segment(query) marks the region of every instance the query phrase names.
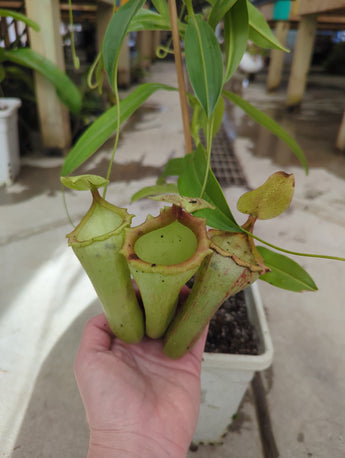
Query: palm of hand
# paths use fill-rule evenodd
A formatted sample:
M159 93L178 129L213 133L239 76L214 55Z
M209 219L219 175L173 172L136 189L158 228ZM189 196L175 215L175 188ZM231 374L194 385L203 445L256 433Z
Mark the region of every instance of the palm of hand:
M200 397L200 370L205 334L192 351L179 360L171 360L162 353L162 342L145 339L139 344L129 345L113 337L108 327L104 315L99 315L90 321L85 329L75 367L77 380L87 413L91 434L115 436L119 432L124 433L128 440L138 440L138 443L155 445L162 449L160 456L184 456L194 432L198 416ZM175 450L175 452L166 454L162 451Z

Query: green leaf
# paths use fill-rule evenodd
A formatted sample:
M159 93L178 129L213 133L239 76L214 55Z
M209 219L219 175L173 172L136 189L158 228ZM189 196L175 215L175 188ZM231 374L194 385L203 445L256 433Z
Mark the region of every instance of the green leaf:
M169 184L164 184L145 187L135 193L131 198L131 203L137 200L151 196L164 194L167 193L174 193L178 192L177 187L177 185L173 183L167 183Z
M168 4L166 0L152 0L152 3L157 11L163 16L167 18L170 18L170 16Z
M117 106L113 106L102 115L84 132L67 156L63 165L61 174L64 176L71 173L91 156L113 133L117 126ZM146 83L138 87L124 99L120 103L120 123L124 122L134 111L146 101L148 97L158 90L161 89L172 91L177 91L173 87L157 83Z
M190 18L185 35L185 46L186 64L190 81L196 96L200 102L208 118L210 118L217 103L220 96L223 84L223 66L222 55L219 44L212 28L198 15Z
M220 229L238 232L241 228L237 224L233 216L227 203L221 188L216 178L210 169L203 199L215 207L215 210L206 209L196 212L197 216L206 217L208 225ZM197 149L184 157L184 169L180 175L178 181L178 190L181 195L191 197L200 197L207 167L206 154L201 144Z
M48 80L52 83L56 90L58 96L68 109L74 113L78 113L80 111L82 102L82 97L81 93L69 77L50 61L29 48L21 48L2 52L1 53L1 60L7 60L32 69L40 73Z
M273 49L278 49L286 52L290 52L288 48L283 47L274 35L261 12L248 0L247 0L249 19L249 39L259 46L259 47Z
M170 30L171 26L169 17L165 17L153 11L145 9L140 9L137 13L133 18L128 28L128 32L136 31L149 30Z
M249 30L248 19L247 0L237 0L236 4L230 9L224 17L224 32L225 54L225 65L226 67L224 80L228 81L238 67L243 55L246 50Z
M274 218L278 216L286 210L290 205L293 195L295 182L293 174L288 175L284 172L276 172L269 177L263 185L242 195L239 199L237 205L238 210L243 213L252 215L257 218L262 220Z
M216 135L222 125L225 109L225 105L224 98L220 97L218 101L214 111L212 115L213 120L212 125L212 139ZM206 131L205 134L206 136Z
M265 265L271 269L271 273L270 271L259 278L277 287L291 291L297 292L308 291L317 291L317 287L313 280L310 276L301 266L291 259L283 255L274 252L262 246L258 246L257 248L263 259Z
M207 134L206 129L209 121L198 100L196 97L189 97L190 104L192 107L192 114L193 112L191 123L191 132L195 145L197 146L201 143L199 133L202 128L206 138ZM211 137L213 138L219 130L222 124L225 108L224 98L220 97L215 108L211 117L211 121L210 123L212 127Z
M260 124L271 132L287 144L291 149L304 167L306 174L308 174L308 164L305 156L302 150L295 140L275 121L265 113L258 109L248 102L243 99L239 96L231 92L227 91L223 91L223 93L227 98L238 106L255 121Z
M183 208L186 212L191 213L204 209L212 209L216 208L203 199L199 198L193 198L182 196L177 193L177 186L175 193L161 194L154 196L149 197L153 200L170 203L176 206Z
M128 30L129 25L132 19L138 11L144 4L146 0L131 0L121 6L113 16L109 23L104 37L102 49L106 72L110 83L114 90L114 85L118 62L122 44Z
M184 168L184 157L179 157L181 158L174 158L169 160L166 164L164 170L157 180L157 185L160 184L165 184L165 179L170 176L179 176L182 172Z
M76 190L82 191L87 190L92 190L96 188L102 187L108 184L109 180L97 175L86 174L82 175L70 177L60 177L60 180L63 185L71 189Z
M37 32L39 32L40 28L38 24L34 21L30 19L25 15L11 10L4 9L0 9L0 17L11 17L26 24L27 25Z
M216 0L213 5L210 13L208 18L208 22L210 26L214 29L215 29L217 25L223 18L226 14L233 6L237 1L238 0Z

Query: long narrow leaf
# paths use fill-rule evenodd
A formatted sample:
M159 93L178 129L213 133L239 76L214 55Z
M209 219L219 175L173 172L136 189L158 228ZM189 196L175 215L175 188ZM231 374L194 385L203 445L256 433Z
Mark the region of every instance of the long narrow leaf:
M27 25L37 32L39 32L40 28L38 24L34 21L30 19L26 16L25 15L18 12L6 9L0 9L0 17L11 17L26 24Z
M169 9L168 4L166 0L152 0L152 3L157 11L158 12L163 16L163 17L168 18L170 17L169 13Z
M310 276L300 265L291 259L283 255L273 252L265 247L259 246L258 250L263 259L265 265L272 270L259 278L274 286L291 291L297 292L308 291L315 291L318 289L312 278Z
M254 120L266 128L283 141L287 144L294 153L304 167L306 174L308 174L308 164L305 156L302 150L295 140L275 121L270 117L266 114L259 110L251 104L243 99L239 96L231 92L227 91L223 91L223 93L227 98L238 106L247 114Z
M178 158L173 158L168 161L165 165L164 170L160 176L158 178L156 182L157 185L161 185L166 183L166 178L172 176L178 176L183 172L184 168L184 157L180 157Z
M277 49L289 52L287 48L283 47L274 35L261 12L248 0L247 0L249 19L249 23L250 27L249 32L249 39L261 48Z
M136 15L133 18L128 28L128 32L147 30L170 30L171 25L170 24L170 20L162 15L150 10L143 9L138 11Z
M102 47L105 68L110 83L114 90L114 75L117 70L117 66L122 44L127 33L129 25L132 19L144 4L146 0L130 0L118 9L110 21L105 34L103 42L103 49Z
M168 183L166 184L156 185L145 187L136 192L131 198L131 202L147 197L153 196L161 194L172 193L176 193L178 192L177 185L173 183Z
M248 19L247 0L237 0L236 4L228 11L224 17L224 30L225 52L225 64L226 68L224 81L228 81L238 67L245 51L246 51L249 30Z
M215 29L218 23L223 19L226 14L233 6L236 2L238 0L216 0L212 8L208 18L208 22L210 26L214 29Z
M66 105L68 109L74 113L78 113L81 109L82 97L80 92L71 79L54 64L50 61L29 48L21 48L18 49L1 52L1 60L7 60L32 69L40 73L53 84L61 101Z
M223 64L221 50L212 28L198 15L191 18L188 24L185 36L185 45L186 63L190 81L196 96L200 102L208 118L211 116L220 96L223 83Z
M71 173L88 159L114 132L117 126L117 106L113 106L102 115L84 132L67 156L64 163L61 174L65 176ZM123 100L120 103L120 113L121 111L120 123L124 122L148 97L158 90L162 89L171 91L176 89L167 85L156 83L146 83L137 88Z

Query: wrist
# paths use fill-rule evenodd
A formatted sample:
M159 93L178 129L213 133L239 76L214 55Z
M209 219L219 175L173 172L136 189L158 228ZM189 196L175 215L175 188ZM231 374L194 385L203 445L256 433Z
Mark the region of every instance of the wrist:
M175 444L162 444L161 441L157 441L152 438L143 437L139 437L135 434L130 434L113 431L102 432L98 431L90 434L89 448L87 458L185 458L188 450Z

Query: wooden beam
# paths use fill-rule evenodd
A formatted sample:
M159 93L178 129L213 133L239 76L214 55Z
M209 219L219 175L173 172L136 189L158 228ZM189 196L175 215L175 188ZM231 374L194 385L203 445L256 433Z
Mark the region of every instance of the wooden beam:
M15 9L20 9L24 6L24 2L22 1L0 1L0 8L5 8L14 10Z
M47 58L59 67L63 72L65 69L64 60L60 30L60 6L58 0L27 0L25 1L27 15L39 24L40 28L40 32L36 32L29 27L30 45L32 49ZM56 94L55 88L44 78L39 74L35 72L35 85L36 93L43 145L47 148L58 148L64 150L71 145L71 132L68 111L60 101Z
M307 76L310 66L313 49L317 26L317 15L308 15L302 17L299 25L296 44L294 52L292 65L287 92L286 106L291 107L300 105L303 98L307 80Z
M324 15L318 16L318 24L320 25L325 24L336 25L340 25L338 26L345 24L345 13L344 15L338 16L328 15Z
M97 5L90 5L72 4L72 9L73 11L90 12L96 12L97 10ZM63 11L69 11L70 8L68 4L60 4L60 10Z
M280 50L273 49L270 53L270 62L268 71L267 80L266 86L268 91L272 91L276 89L280 86L282 76L284 60L285 52ZM286 45L287 37L288 32L290 25L288 21L277 21L275 29L275 35L279 42L284 46Z
M333 11L338 9L345 8L345 0L300 0L299 5L299 9L298 13L301 15L314 14L330 11Z
M265 4L258 7L259 10L266 20L266 21L271 20L273 16L273 12L274 6L273 2L271 3Z

